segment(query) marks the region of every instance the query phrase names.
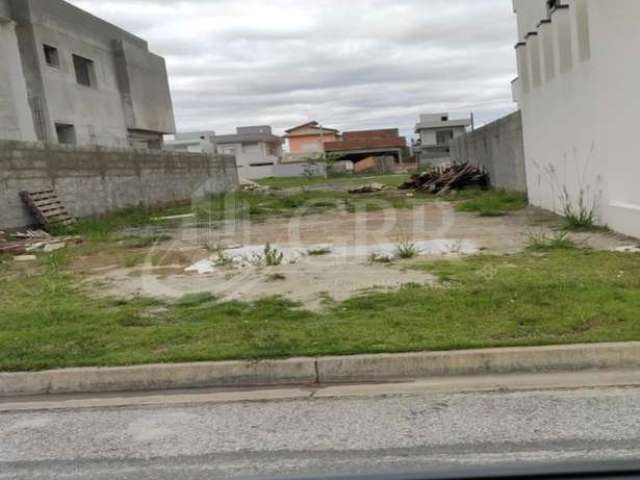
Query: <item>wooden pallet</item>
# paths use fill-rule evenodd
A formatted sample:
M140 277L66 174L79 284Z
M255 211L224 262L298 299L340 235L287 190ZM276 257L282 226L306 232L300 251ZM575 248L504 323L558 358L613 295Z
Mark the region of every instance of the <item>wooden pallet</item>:
M30 192L24 191L20 193L21 197L24 202L31 210L44 228L48 228L59 225L70 225L75 223L77 220L70 215L60 200L55 190L47 190L43 191Z

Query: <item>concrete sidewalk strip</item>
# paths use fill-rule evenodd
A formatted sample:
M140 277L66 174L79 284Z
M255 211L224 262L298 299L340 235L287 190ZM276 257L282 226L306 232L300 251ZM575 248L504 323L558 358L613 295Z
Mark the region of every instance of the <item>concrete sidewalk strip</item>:
M0 396L9 397L32 395L74 393L97 393L217 387L257 387L330 383L348 383L404 380L452 376L573 371L595 369L623 369L640 368L640 342L621 343L511 348L441 352L345 356L340 357L300 358L284 360L215 362L180 364L163 364L108 368L80 368L34 372L0 373Z
M498 348L492 349L398 354L362 355L347 357L326 357L318 359L318 382L323 383L347 382L357 378L361 381L472 375L551 372L593 369L623 369L640 367L640 342L625 343L589 344L535 347Z
M297 358L286 360L211 362L178 364L158 364L127 367L101 368L78 368L32 372L0 373L0 396L11 396L74 393L97 393L209 387L237 387L310 384L315 383L317 378L314 358Z

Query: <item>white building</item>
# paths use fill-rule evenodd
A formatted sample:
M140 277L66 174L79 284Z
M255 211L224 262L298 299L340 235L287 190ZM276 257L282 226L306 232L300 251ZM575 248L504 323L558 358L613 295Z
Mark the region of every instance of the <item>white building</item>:
M423 114L415 127L415 132L419 137L417 143L413 145L413 150L422 165L426 165L430 164L435 165L445 163L450 160L450 144L453 139L465 134L468 128L472 125L472 121L471 117L456 119L451 119L449 113L437 113L433 114Z
M173 140L165 140L164 149L167 150L197 153L216 153L215 143L214 139L215 135L215 131L198 131L194 132L175 133Z
M214 140L218 153L236 156L239 177L252 180L274 176L274 167L279 164L282 156L282 138L274 135L270 126L251 126L247 127L237 127L236 134L215 136Z
M636 94L640 83L640 65L637 60L640 49L640 0L513 0L518 19L519 41L516 48L519 77L513 82L514 97L522 111L525 154L529 195L532 204L561 213L567 205L576 209L581 202L594 206L600 222L619 232L640 237L640 161L635 137L640 106L640 97Z
M251 126L249 127L237 127L236 134L222 135L217 135L212 131L185 132L176 134L174 140L165 141L165 150L184 151L196 153L215 153L235 156L238 169L238 174L240 178L253 180L275 176L275 167L281 163L283 138L273 135L271 126Z

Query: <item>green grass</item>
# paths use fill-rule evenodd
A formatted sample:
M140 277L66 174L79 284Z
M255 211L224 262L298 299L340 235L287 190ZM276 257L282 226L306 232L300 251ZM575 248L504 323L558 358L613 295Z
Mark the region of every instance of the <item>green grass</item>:
M317 248L313 248L306 251L307 255L312 256L323 256L328 255L332 253L332 249L328 247L321 247Z
M198 222L215 222L238 218L259 220L275 216L289 217L334 211L359 212L380 210L384 208L411 208L429 201L425 196L408 197L395 190L373 194L353 196L345 192L326 191L322 190L288 194L281 192L270 194L251 192L239 192L216 196L190 205L151 209L145 208L131 208L96 218L83 220L76 225L53 233L58 234L79 234L89 241L100 242L112 241L117 238L117 233L123 229L150 225L161 226L162 222L157 221L158 217L194 213ZM124 237L123 242L130 242L132 248L141 248L169 238L162 235L151 235L146 237Z
M161 208L145 208L141 207L125 209L98 217L80 220L76 225L61 227L51 232L55 235L80 235L86 240L99 242L113 240L114 234L123 229L127 228L158 224L154 219L160 216L181 214L190 212L192 206L186 205ZM144 243L151 244L169 239L164 235L145 237L129 237L122 240L132 242L134 248L144 248Z
M408 175L404 174L396 174L392 175L380 175L376 176L366 175L350 175L326 178L322 177L306 178L277 178L273 177L259 180L258 184L268 187L280 189L316 186L322 186L326 185L328 188L357 186L375 182L383 184L390 187L398 187L407 180Z
M379 211L386 208L409 209L439 199L431 195L416 193L410 197L395 188L371 194L352 195L344 191L326 190L303 191L295 193L276 192L268 194L256 192L238 192L215 196L189 205L179 205L161 208L130 208L95 218L85 219L72 227L68 227L52 233L61 235L78 234L91 243L101 243L119 240L128 248L144 248L169 239L167 235L151 233L145 236L119 237L118 233L127 228L151 226L161 227L165 224L157 219L161 217L194 213L194 220L203 223L213 223L231 219L262 220L273 216L288 217L338 211L351 213ZM522 195L490 190L468 189L460 192L456 198L465 201L458 206L459 210L490 214L497 209L501 213L526 207L526 200ZM390 185L402 183L404 176L373 177ZM368 183L360 177L336 179L342 181ZM299 179L277 179L290 181Z
M527 196L523 194L496 190L480 191L473 189L466 192L466 195L472 197L457 205L458 211L476 213L480 216L487 217L493 217L504 216L511 212L523 209L528 205Z
M291 356L441 350L505 346L640 340L640 255L574 249L550 250L544 257L528 253L504 257L480 256L457 261L423 262L415 267L436 274L447 285L433 288L411 285L396 292L372 293L327 307L322 313L308 312L281 298L265 299L254 303L220 302L208 294L191 295L177 302L141 298L122 300L103 298L90 294L68 274L64 252L43 257L37 271L27 273L7 267L0 274L0 370L9 371L97 365L123 365L163 362L274 358Z
M148 248L156 244L172 240L172 236L161 234L159 235L137 236L128 236L121 239L121 243L125 248L136 249L141 249Z
M175 303L176 306L183 308L195 307L199 307L203 305L210 304L216 302L216 297L209 292L203 292L201 293L189 294L184 296Z
M609 227L605 225L601 225L597 223L595 215L593 212L574 213L569 210L565 210L565 216L563 217L562 226L566 231L579 232L601 232L605 233L610 231Z
M546 252L554 250L573 250L579 248L579 247L574 241L570 239L567 232L563 231L559 231L549 235L543 232L541 233L532 233L529 237L529 242L527 249L534 252Z

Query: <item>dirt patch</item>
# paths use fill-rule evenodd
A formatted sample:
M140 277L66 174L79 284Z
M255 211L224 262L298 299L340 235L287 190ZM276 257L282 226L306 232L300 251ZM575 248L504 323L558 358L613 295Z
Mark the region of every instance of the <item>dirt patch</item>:
M220 245L229 248L264 244L268 242L279 247L304 248L327 244L338 245L367 245L398 242L408 239L419 241L443 239L472 241L483 251L497 254L514 253L526 247L532 234L543 232L550 234L560 223L560 217L538 209L530 208L501 217L480 217L472 213L456 212L454 204L447 202L436 202L411 209L388 209L360 214L339 212L290 218L273 218L257 223L231 221L196 227L190 226L178 227L170 233L174 239L171 243L171 249L177 251L198 249ZM570 234L571 238L593 248L605 250L630 244L628 239L604 232Z
M227 300L252 301L271 296L281 296L302 304L307 309L318 310L331 301L339 302L371 289L394 289L406 284L430 285L435 283L435 278L428 274L406 268L407 264L382 265L348 259L324 259L308 257L297 262L276 267L221 268L210 274L167 273L166 270L139 271L140 275L133 278L127 269L122 269L100 276L100 281L110 294L127 297L138 295L175 298L194 293L209 292L218 297Z
M193 262L205 257L209 253L204 249L188 249L172 250L172 244L164 244L156 247L145 249L126 250L118 253L99 253L79 256L72 259L71 268L74 273L87 274L96 274L124 268L130 270L142 267L147 268L176 267L182 270Z
M504 217L488 218L457 212L451 203L443 202L427 205L410 210L391 209L363 214L341 212L288 219L276 218L260 223L238 222L218 223L209 227L178 227L170 233L174 240L136 253L143 256L136 265L123 265L122 257L105 255L78 259L76 264L90 274L89 280L99 282L102 292L119 296L145 295L177 298L190 293L209 292L222 299L248 301L278 295L303 304L306 308L319 309L328 301L341 301L373 288L388 289L411 283L433 284L435 280L431 275L409 269L407 263L382 264L370 262L368 257L375 252L391 256L397 242L414 242L422 259L451 257L481 252L489 254L507 254L523 251L533 234L545 233L551 235L559 217L531 208ZM606 233L570 234L579 243L593 248L610 250L628 245L628 239ZM267 242L284 253L283 264L272 268L253 263L249 260L258 255ZM308 252L324 250L325 254L316 256Z

